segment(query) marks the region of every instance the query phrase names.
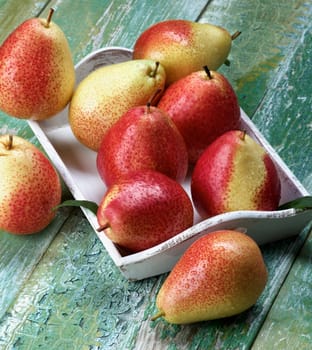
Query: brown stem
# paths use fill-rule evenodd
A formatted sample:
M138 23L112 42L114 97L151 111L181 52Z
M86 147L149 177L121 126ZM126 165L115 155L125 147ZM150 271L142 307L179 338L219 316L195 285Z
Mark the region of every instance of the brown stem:
M165 316L165 313L163 311L159 311L159 312L155 314L155 315L151 317L151 321L154 321L159 318Z
M154 70L154 72L153 70L150 76L153 78L156 77L156 76L158 69L160 63L157 61L155 62L156 66Z
M149 114L150 112L151 103L149 102L147 102L146 106L147 110L146 108L146 113Z
M50 9L47 19L46 23L46 27L49 27L53 14L55 10L53 9L55 8L50 8Z
M236 39L241 33L241 31L236 31L235 33L231 35L231 37L232 41Z
M207 65L202 68L205 70L205 71L209 79L212 79L212 76L210 71Z
M162 91L162 89L158 88L155 92L150 98L148 102L149 105L153 105L155 104L154 102L158 96Z
M106 223L97 228L97 232L101 232L110 227L109 223L107 221Z
M6 150L11 150L13 147L13 135L9 135L9 141L6 147L8 149Z
M240 138L243 142L245 139L245 137L247 133L246 130L242 130L240 134Z

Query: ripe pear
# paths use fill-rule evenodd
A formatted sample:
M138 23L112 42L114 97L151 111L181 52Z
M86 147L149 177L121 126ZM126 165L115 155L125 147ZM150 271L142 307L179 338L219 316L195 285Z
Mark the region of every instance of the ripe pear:
M238 128L240 124L240 109L236 95L230 83L225 76L215 71L210 71L205 65L204 69L192 73L175 82L169 86L161 97L157 107L167 112L177 126L185 141L187 146L190 164L194 164L209 144L226 131Z
M0 167L1 171L0 182L0 229L13 234L30 234L39 232L43 229L51 222L55 215L54 207L60 204L61 198L61 184L58 174L48 159L37 147L26 140L18 136L2 135L0 138Z
M239 33L235 33L232 37L227 30L219 26L207 23L199 23L191 21L179 19L161 21L153 25L146 29L137 39L134 46L133 59L153 59L159 61L165 68L167 76L166 83L168 85L193 72L200 70L205 64L212 70L216 70L226 61L231 49L232 41Z
M231 130L222 135L209 145L197 162L192 175L191 184L191 192L194 204L200 215L204 218L231 211L242 210L276 210L280 201L281 193L281 186L279 176L274 163L265 149L245 132L240 130Z
M106 235L115 243L128 251L135 252L150 248L170 238L191 226L192 226L194 217L192 204L189 197L183 188L179 183L163 174L152 170L144 170L126 174L120 181L109 187L100 204L98 209L97 216L99 227L98 231L105 230Z
M104 182L109 186L116 182L122 177L129 172L148 169L161 172L179 182L183 181L186 175L188 167L188 158L186 146L182 136L173 122L163 111L156 107L148 105L134 107L127 111L108 131L104 136L97 154L97 168L100 175Z
M108 65L97 69L89 74L86 78L82 80L75 91L70 105L69 114L69 122L73 132L76 137L82 144L95 151L99 149L103 136L116 121L129 109L133 107L146 104L157 91L164 89L166 76L164 68L159 63L152 60L132 60L124 62Z
M63 32L58 25L51 21L53 8L48 19L38 18L28 19L16 28L8 37L0 47L0 109L10 115L18 118L40 120L48 118L56 114L64 108L68 103L73 93L75 81L75 72L70 50L67 40Z
M166 321L176 324L184 324L227 317L241 313L254 305L265 287L268 274L262 254L255 241L245 234L234 230L224 230L213 232L198 239L187 249L172 270L163 284L157 296L156 302L159 312L152 319L163 317Z

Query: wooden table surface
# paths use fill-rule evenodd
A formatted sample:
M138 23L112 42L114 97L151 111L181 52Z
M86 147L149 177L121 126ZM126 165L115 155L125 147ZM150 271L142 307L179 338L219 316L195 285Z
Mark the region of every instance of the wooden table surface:
M168 325L163 319L152 323L149 318L155 311L155 296L166 275L135 282L127 281L115 266L82 212L78 207L76 210L62 209L49 227L36 236L19 237L0 231L0 349L171 349L302 349L312 349L312 238L309 226L293 238L269 244L261 247L269 272L269 280L265 290L255 306L246 312L232 318L181 326ZM220 69L229 79L237 93L241 106L308 191L312 193L312 87L312 0L286 0L282 1L262 0L199 0L195 1L91 0L59 1L37 0L0 0L0 44L16 26L29 17L40 16L46 17L50 7L56 7L53 19L64 31L69 41L75 63L94 50L107 46L121 46L132 48L137 36L152 23L170 18L182 18L202 22L209 22L223 26L231 32L242 31L241 36L235 40L230 56L231 64ZM24 137L39 145L26 121L15 119L0 112L0 134L10 132ZM69 191L64 185L64 198L70 197Z

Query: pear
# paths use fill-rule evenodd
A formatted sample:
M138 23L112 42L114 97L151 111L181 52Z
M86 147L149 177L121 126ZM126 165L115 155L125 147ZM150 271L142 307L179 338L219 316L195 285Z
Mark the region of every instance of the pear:
M192 73L180 79L169 86L159 100L158 107L166 112L172 119L181 133L187 145L189 160L190 164L194 164L209 144L226 131L238 128L240 124L240 109L236 94L230 83L225 76L215 71L210 71L206 65L203 69Z
M157 295L156 302L159 311L151 320L162 317L167 321L176 324L184 324L227 317L238 314L248 309L255 304L266 285L268 274L262 254L255 241L245 234L234 230L222 230L207 234L194 242L183 254L166 279Z
M0 229L13 234L30 234L39 232L43 229L51 222L55 215L54 207L60 204L61 198L61 183L58 174L49 160L37 147L26 140L18 136L6 135L0 136L0 167L1 171L0 182Z
M279 204L281 193L281 185L278 173L274 163L265 149L244 131L238 130L231 130L218 137L213 143L208 146L197 162L194 169L191 180L191 192L194 204L200 215L204 218L231 211L242 210L276 210Z
M56 114L64 108L68 103L73 93L75 81L75 72L70 50L66 37L60 27L51 21L53 10L52 8L48 19L36 18L28 19L20 25L9 35L0 48L0 109L11 116L26 119L40 120L48 118Z
M127 111L108 131L104 136L97 154L97 168L100 175L108 187L117 181L122 177L129 172L147 169L158 171L180 182L184 181L188 167L188 158L186 146L182 136L173 122L163 111L156 107L148 105L134 107Z
M217 70L226 60L231 50L232 40L238 36L239 31L232 35L225 29L219 26L207 23L199 23L191 21L179 19L173 19L160 22L153 25L146 29L137 39L134 46L133 59L153 59L159 61L165 68L167 76L166 83L168 85L189 74L199 70L206 65L212 70Z
M99 149L103 136L116 121L129 109L135 106L145 105L157 91L164 89L166 76L164 68L159 63L152 60L130 60L125 62L108 65L97 69L89 74L86 78L81 81L73 95L69 110L69 122L72 130L78 141L87 147L95 151Z
M152 170L143 170L130 173L124 176L120 181L109 187L102 200L98 208L97 215L99 226L98 232L105 230L105 234L114 242L126 250L132 252L136 252L150 248L172 237L193 225L194 216L192 204L188 195L180 184L174 180L163 174Z

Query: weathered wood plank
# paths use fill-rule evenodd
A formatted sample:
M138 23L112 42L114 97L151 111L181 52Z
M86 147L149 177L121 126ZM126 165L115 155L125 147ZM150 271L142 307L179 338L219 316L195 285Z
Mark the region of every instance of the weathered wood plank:
M40 347L48 349L122 349L131 348L135 341L136 335L144 315L146 305L154 288L159 286L159 279L153 278L143 281L134 283L126 281L111 260L87 221L77 210L65 224L22 289L17 299L0 323L0 349L39 349Z
M201 17L200 22L210 22L222 25L232 33L239 29L243 32L233 43L230 58L231 64L229 68L224 66L221 70L231 81L238 95L240 104L248 115L252 117L266 93L271 93L270 86L277 76L282 75L284 61L292 52L294 46L299 44L302 31L307 30L311 16L311 1L298 0L276 1L264 0L260 2L250 1L213 0Z
M9 33L16 28L16 26L25 20L32 17L37 17L49 2L49 0L44 1L32 0L25 0L21 1L11 0L0 0L0 22L1 26L0 37L0 43L2 43Z
M311 163L312 151L311 137L312 127L312 110L311 85L312 73L310 68L312 63L311 52L312 48L311 29L311 24L307 29L303 28L296 44L292 46L292 50L284 61L283 72L273 83L272 93L263 104L255 116L255 121L260 124L264 132L281 155L287 160L290 167L308 190L312 193L312 167ZM310 349L312 342L311 309L311 300L312 294L311 263L312 235L311 233L301 252L296 258L295 262L264 324L254 345L253 349L295 349Z
M277 73L272 78L269 86L269 90L259 107L253 119L271 144L286 161L288 165L294 173L310 192L312 192L312 165L311 161L312 153L311 135L312 131L312 107L311 86L312 72L310 68L312 63L311 51L312 49L312 39L311 35L312 27L310 17L305 17L306 27L298 25L298 36L297 41L294 41L286 53L285 58L279 67ZM310 4L309 13L312 14L312 4Z
M16 236L0 231L0 320L15 298L23 284L31 274L33 270L39 262L50 244L68 216L69 212L68 210L60 210L57 214L57 216L48 227L41 232L35 235L25 236Z
M311 299L312 281L311 267L312 261L312 236L310 236L296 260L288 276L286 281L282 287L277 299L273 305L267 318L253 346L253 350L278 349L276 350L294 349L307 350L311 349L312 339L312 330L311 315L312 303Z
M254 15L249 28L258 33L258 41L253 34L247 33L247 42L243 40L245 29L240 39L246 46L246 50L241 50L238 45L233 47L232 54L233 60L230 69L224 67L223 72L228 73L234 84L243 108L248 111L262 132L295 174L302 182L308 191L312 192L312 165L310 160L312 155L311 132L312 113L311 88L311 19L312 7L311 2L299 2L295 1L291 3L270 3L270 11L266 11L265 2L259 4L260 11ZM254 346L255 349L309 349L311 342L311 330L309 326L310 317L301 310L310 310L311 306L309 297L300 297L303 287L298 282L294 288L293 274L300 281L311 274L311 267L304 257L311 242L311 237L301 254L295 259L302 242L291 242L289 246L285 245L283 249L293 248L292 254L284 254L284 258L281 263L285 264L284 271L290 268L292 261L296 259L295 266L295 273L291 272L275 302L274 306L265 322ZM276 280L276 284L271 286L270 290L272 298L285 276L274 272L271 278ZM271 265L281 251L276 251L276 245L271 245L272 255ZM255 4L241 2L241 6L246 6L245 16L252 11L250 7ZM263 21L265 17L272 21L272 25L264 25ZM303 295L311 295L311 290L308 286ZM284 318L287 309L293 318ZM234 19L228 17L225 22L229 21L233 26ZM219 5L224 6L225 2L221 1ZM250 44L249 40L254 40L254 44ZM244 73L244 67L249 67ZM229 1L227 5L231 7ZM296 268L299 264L300 269Z
M195 3L191 4L187 1L181 1L178 3L173 0L157 2L130 0L126 1L122 0L112 1L108 0L98 1L86 1L80 0L75 2L61 1L51 1L49 7L53 6L56 10L53 18L62 28L67 35L74 58L76 63L87 54L102 47L109 46L121 46L132 48L137 37L143 30L153 23L168 18L186 18L195 21L208 1L200 0ZM48 9L41 15L47 15Z

